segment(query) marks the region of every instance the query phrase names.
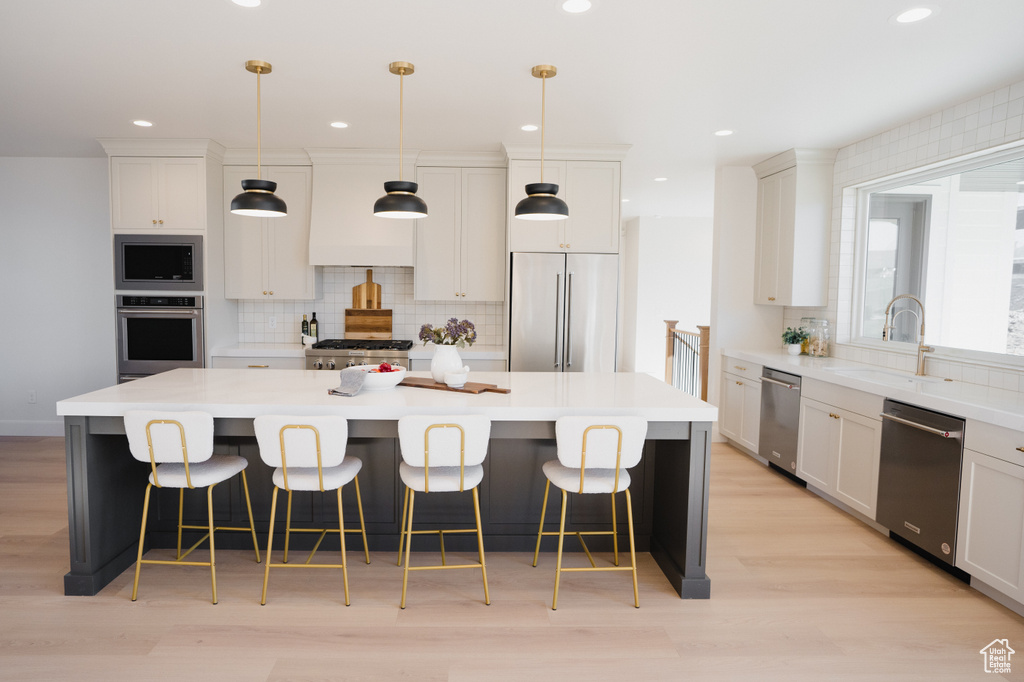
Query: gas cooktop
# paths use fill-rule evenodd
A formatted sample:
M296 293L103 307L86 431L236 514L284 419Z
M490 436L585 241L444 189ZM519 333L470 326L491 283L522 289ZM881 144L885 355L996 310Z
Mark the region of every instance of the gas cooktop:
M327 339L313 344L311 349L318 350L385 350L408 351L413 345L412 340L374 340L352 339Z

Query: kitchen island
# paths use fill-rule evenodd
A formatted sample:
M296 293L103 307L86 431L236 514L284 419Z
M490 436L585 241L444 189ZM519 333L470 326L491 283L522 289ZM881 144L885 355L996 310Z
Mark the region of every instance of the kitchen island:
M263 414L340 415L349 419L349 452L365 462L360 477L371 550L397 549L401 497L398 465L397 419L408 414L483 414L492 420L491 440L481 492L486 548L490 551L533 551L545 483L540 465L556 456L553 422L562 415L639 415L649 421L643 460L631 472L638 551L650 551L678 593L685 598L709 598L711 585L705 570L711 421L717 419L717 409L648 375L628 373L473 373L471 380L510 389L510 393L471 394L401 386L385 391L364 391L352 398L328 395L339 382L338 373L299 370L179 369L57 402L57 414L64 417L67 460L70 570L65 577L65 595L92 595L135 562L143 494L150 466L134 459L128 451L122 416L127 410L205 410L215 417L215 451L245 456L259 541L265 543L272 485L269 468L260 459L251 420ZM566 530L590 530L610 523L607 497L573 495ZM177 491L155 501L147 541L153 547L173 547L177 512ZM456 500L418 509L417 520L430 527L461 527L473 519ZM215 513L218 525L230 525L246 516L238 482L215 488ZM317 493L296 497L296 521L327 524L338 517ZM216 546L245 548L248 534L218 533ZM186 498L185 517L204 518L204 503ZM558 519L556 496L551 496L548 519Z

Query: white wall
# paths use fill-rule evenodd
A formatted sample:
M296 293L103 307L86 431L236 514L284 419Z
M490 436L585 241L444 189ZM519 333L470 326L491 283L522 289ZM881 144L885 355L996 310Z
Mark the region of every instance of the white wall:
M106 158L4 158L0 159L0 290L5 291L5 321L0 330L0 435L63 435L63 423L55 414L56 401L115 383L114 303L110 231L108 166ZM28 402L30 392L35 392L35 404Z
M639 217L626 222L623 244L624 297L622 370L648 373L660 379L664 379L666 320L678 320L678 328L689 331L697 331L697 325L709 325L711 312L713 219L700 217Z

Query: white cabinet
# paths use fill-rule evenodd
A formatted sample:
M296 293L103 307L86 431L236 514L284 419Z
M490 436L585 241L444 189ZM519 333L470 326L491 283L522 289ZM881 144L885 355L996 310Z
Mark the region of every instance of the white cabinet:
M224 169L225 235L225 297L233 299L259 299L276 300L293 299L310 300L316 298L314 268L308 261L309 215L311 192L311 168L299 166L262 167L262 177L278 183L276 194L286 202L288 210L287 216L272 218L257 218L232 214L229 210L231 199L241 191L241 180L256 177L256 167L231 166Z
M504 301L505 251L505 214L506 170L501 168L420 167L417 174L420 187L418 193L428 205L429 217L416 221L415 258L415 300Z
M1024 602L1024 455L1018 449L1024 446L1024 434L1000 427L968 420L965 430L965 447L961 476L957 545L955 565L990 586L1019 602Z
M754 302L759 304L818 307L827 305L829 248L831 228L831 204L835 150L791 150L753 166L758 177L757 224Z
M849 391L832 386L828 390L829 403L805 396L808 383L805 379L800 413L796 476L873 520L876 512L881 432L881 420L839 406L849 397L848 406L860 407L865 404L873 407L875 397L855 391ZM870 412L872 407L862 411Z
M478 359L462 357L463 364L469 367L471 372L506 372L505 360L495 359ZM430 371L431 359L418 358L409 360L409 369L412 371ZM471 373L469 377L470 382L477 381Z
M509 162L509 249L514 252L550 252L619 253L620 165L618 161L544 161L544 181L560 185L559 195L569 206L569 218L561 221L531 221L514 218L515 205L525 197L525 184L540 182L540 160L514 160Z
M206 161L202 158L190 158L110 157L111 185L111 214L113 232L140 232L196 233L206 231Z
M271 357L255 356L250 357L228 356L212 356L211 361L211 367L217 369L295 369L300 370L305 369L305 359L301 357L283 357L275 356Z
M721 390L721 401L718 424L720 433L752 453L757 454L759 437L761 386L760 377L762 366L723 356L723 368Z

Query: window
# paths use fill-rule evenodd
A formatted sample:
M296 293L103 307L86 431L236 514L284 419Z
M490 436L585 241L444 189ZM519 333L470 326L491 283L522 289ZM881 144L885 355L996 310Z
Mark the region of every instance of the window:
M859 303L856 324L861 342L880 341L888 319L890 341L916 343L923 322L927 343L945 348L1004 355L1024 356L1024 151L1020 149L898 180L878 183L861 189ZM922 301L924 312L909 297L890 303L902 293Z

